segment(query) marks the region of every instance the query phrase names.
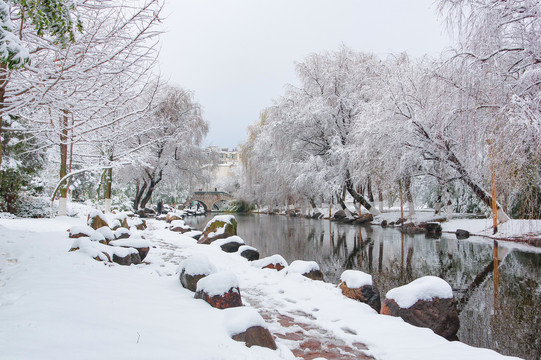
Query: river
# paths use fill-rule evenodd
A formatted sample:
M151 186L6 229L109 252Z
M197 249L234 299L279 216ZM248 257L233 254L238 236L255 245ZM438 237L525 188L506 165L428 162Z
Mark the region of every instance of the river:
M439 238L431 239L421 235L403 235L397 229L374 226L360 226L334 223L327 220L315 220L273 215L237 215L238 234L247 244L258 249L262 257L280 253L288 262L295 260L314 260L319 264L327 282L337 283L342 272L347 269L360 270L371 274L382 295L392 288L406 284L417 278L428 275L439 276L451 284L459 304L461 325L458 336L461 341L474 346L490 348L500 353L535 360L541 359L541 249L472 237L466 240L457 240L453 234L444 234ZM185 222L201 231L213 215L194 217L188 217Z

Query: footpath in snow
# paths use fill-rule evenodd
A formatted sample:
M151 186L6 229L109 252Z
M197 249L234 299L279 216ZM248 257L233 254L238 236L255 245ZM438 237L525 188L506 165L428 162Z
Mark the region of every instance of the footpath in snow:
M68 252L73 242L66 231L71 227L85 225L85 219L64 217L55 219L0 219L0 346L3 359L256 359L326 358L331 359L509 359L491 350L475 348L459 342L449 342L428 329L411 326L399 318L378 314L367 305L345 297L336 285L308 279L296 273L257 268L240 255L223 252L218 246L197 244L194 239L169 230L165 221L148 220L148 228L141 233L152 245L144 264L127 266L97 261L81 252ZM253 308L262 316L278 347L276 351L256 346L249 348L242 343L232 340L229 331L232 321L228 311L214 308L180 285L177 269L181 261L191 256L203 254L218 270L233 272L237 277L244 306Z

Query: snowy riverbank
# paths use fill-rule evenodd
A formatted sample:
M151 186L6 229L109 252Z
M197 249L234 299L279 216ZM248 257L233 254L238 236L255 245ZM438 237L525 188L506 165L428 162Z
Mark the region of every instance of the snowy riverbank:
M63 218L53 219L0 219L0 343L3 359L115 358L198 359L294 359L294 353L319 341L325 349L338 346L346 359L350 353L361 353L379 359L506 359L492 350L474 348L458 342L449 342L425 329L414 327L397 318L377 314L368 306L344 297L336 285L309 280L297 274L255 268L245 259L237 255L225 253L215 246L197 245L194 239L166 230L166 223L152 220L143 234L153 245L145 264L128 267L96 261L78 252L68 252L72 242L66 230L72 226L84 224L85 218ZM227 332L225 311L212 308L180 285L176 272L179 262L190 255L204 253L219 270L233 271L238 276L243 305L253 307L263 316L279 348L275 351L258 347L246 348L243 343L233 341Z

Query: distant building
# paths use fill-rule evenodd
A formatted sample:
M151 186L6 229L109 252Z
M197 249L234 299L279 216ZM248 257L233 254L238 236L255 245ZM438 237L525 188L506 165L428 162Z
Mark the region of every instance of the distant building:
M216 153L218 157L217 162L217 166L213 167L207 167L207 173L206 175L209 180L200 186L198 190L207 191L228 191L227 187L233 182L235 181L235 177L234 170L238 164L239 160L239 153L236 149L220 148L216 146L211 146L207 148L210 152Z

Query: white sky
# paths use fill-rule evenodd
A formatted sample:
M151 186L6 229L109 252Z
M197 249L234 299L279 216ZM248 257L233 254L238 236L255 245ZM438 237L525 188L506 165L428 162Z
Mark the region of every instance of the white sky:
M358 51L372 52L384 57L386 54L407 51L410 55L437 54L451 43L442 22L438 15L432 0L190 0L167 0L164 25L166 33L162 35L162 45L160 57L160 68L162 73L171 83L194 91L196 100L202 105L204 118L210 123L210 130L204 145L213 145L232 148L246 140L247 127L257 121L260 112L282 94L286 83L295 83L294 63L302 61L310 53L337 49L342 43Z

